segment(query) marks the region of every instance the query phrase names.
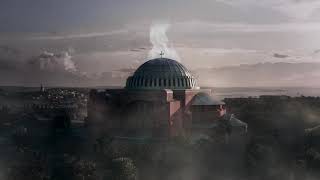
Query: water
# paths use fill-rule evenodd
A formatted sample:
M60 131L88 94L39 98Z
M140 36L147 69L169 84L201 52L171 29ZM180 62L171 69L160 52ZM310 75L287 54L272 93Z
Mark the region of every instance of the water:
M214 95L220 99L226 98L253 97L258 97L262 95L285 95L293 97L305 96L320 97L320 88L304 87L263 87L259 88L253 87L234 87L222 88L216 87L218 88L210 88L213 89Z

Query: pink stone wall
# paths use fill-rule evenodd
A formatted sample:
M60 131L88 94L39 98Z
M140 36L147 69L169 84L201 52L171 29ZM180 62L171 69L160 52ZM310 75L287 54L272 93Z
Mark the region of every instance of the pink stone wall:
M171 137L178 136L181 132L183 129L183 119L181 111L181 105L180 101L173 101L168 103L169 113L169 118L168 116L169 124L169 136Z
M202 92L211 92L211 90L171 90L167 89L161 90L138 90L116 89L109 89L104 92L100 92L92 93L89 101L88 114L90 118L90 121L95 121L95 119L99 119L106 121L105 128L116 129L123 129L127 128L132 129L140 129L138 128L153 129L156 131L161 131L170 137L178 136L185 132L192 127L192 105L191 107L192 100L197 93ZM112 97L112 102L116 102L116 105L108 104L105 97L105 93ZM143 108L139 107L143 104Z

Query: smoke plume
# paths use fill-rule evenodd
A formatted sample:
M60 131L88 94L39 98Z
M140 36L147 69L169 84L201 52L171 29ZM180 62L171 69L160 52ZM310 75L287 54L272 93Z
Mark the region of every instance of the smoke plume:
M57 54L45 51L39 56L38 61L39 65L41 70L53 70L57 68L61 68L65 70L66 71L73 72L77 71L77 69L74 62L72 61L72 57L69 51L62 52Z
M180 56L179 58L178 54L173 47L174 46L168 46L169 41L167 36L166 33L170 26L170 24L153 24L150 29L150 42L152 43L153 47L149 53L149 59L158 58L162 55L160 55L161 52L165 53L161 56L163 57L173 59L179 61L180 61Z

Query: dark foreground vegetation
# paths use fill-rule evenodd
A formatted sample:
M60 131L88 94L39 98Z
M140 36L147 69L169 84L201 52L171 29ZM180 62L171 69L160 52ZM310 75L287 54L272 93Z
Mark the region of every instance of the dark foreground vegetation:
M213 129L204 137L197 138L188 136L177 137L167 141L151 139L120 139L107 134L108 132L102 133L99 138L91 138L89 129L83 124L70 123L66 113L59 113L59 116L53 118L53 123L41 123L28 113L20 111L16 112L8 107L1 107L0 112L1 119L0 144L0 179L9 180L206 180L210 179L227 180L251 179L256 180L264 179L269 180L295 180L306 179L311 180L320 178L320 125L320 98L310 97L303 97L291 98L284 96L272 97L268 96L257 98L243 98L225 99L229 112L234 114L249 125L248 132L244 134L233 132L224 133Z

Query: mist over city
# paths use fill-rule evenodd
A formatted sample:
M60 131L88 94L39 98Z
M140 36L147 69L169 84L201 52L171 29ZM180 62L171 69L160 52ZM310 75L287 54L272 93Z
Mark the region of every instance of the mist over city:
M7 180L204 180L212 179L223 180L314 180L319 179L320 160L320 0L166 0L162 1L152 0L32 0L28 1L14 0L1 0L0 9L0 179Z

